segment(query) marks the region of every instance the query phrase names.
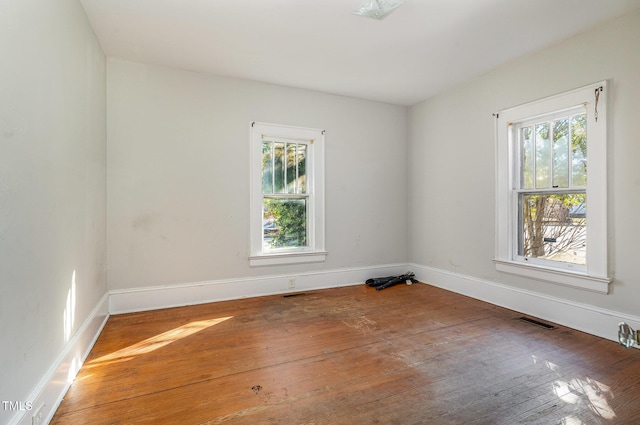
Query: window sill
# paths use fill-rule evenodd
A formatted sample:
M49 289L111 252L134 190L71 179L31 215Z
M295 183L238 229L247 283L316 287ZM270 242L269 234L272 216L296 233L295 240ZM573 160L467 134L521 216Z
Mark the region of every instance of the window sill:
M278 254L267 254L252 256L249 257L250 266L261 266L278 265L293 264L306 263L321 262L325 261L328 252L324 251L314 251L312 252L280 253Z
M604 294L608 294L611 279L607 277L591 276L587 274L524 264L518 262L494 259L496 266L496 270L544 281Z

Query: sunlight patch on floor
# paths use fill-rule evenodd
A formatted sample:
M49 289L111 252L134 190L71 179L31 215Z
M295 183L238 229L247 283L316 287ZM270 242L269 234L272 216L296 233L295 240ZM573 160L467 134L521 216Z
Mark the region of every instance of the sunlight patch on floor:
M591 412L603 419L610 420L616 417L614 409L610 406L609 402L614 396L609 386L588 377L565 380L563 379L558 379L553 382L553 393L560 399L566 403L576 405L587 405ZM560 367L554 363L532 356L534 364L542 364L551 370L560 373ZM562 424L571 425L579 425L583 423L581 420L574 416L564 417Z
M549 369L553 371L557 371L559 369L558 365L555 364L546 360L539 359L539 358L534 355L532 356L533 360L533 364L543 364Z
M232 318L233 316L219 318L192 322L144 340L119 350L96 359L88 363L86 367L90 368L107 364L121 362L130 360L139 355L147 354L163 347L183 338L187 337L205 329L223 322Z

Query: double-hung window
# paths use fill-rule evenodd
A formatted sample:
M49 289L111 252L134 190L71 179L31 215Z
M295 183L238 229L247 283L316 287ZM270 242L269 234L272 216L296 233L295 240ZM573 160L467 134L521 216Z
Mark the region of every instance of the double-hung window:
M604 293L608 292L606 194L606 138L607 134L606 81L590 86L502 111L497 114L497 149L496 266L498 270Z
M251 160L251 192L250 215L251 251L250 262L251 266L324 261L327 253L324 248L324 131L313 129L262 123L251 123Z

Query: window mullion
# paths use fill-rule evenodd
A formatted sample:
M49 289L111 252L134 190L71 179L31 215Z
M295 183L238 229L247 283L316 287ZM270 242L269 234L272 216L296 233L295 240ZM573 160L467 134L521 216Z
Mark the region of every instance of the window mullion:
M549 120L548 123L549 133L548 138L549 136L549 151L548 158L550 166L549 168L550 178L550 184L551 188L554 188L555 179L554 160L554 147L555 149L554 142L555 142L553 120Z
M586 187L579 187L575 188L555 188L533 189L516 189L513 191L517 194L533 194L531 195L540 194L545 194L568 193L581 193L586 191Z
M537 124L533 123L535 124L532 124L533 147L532 152L533 150L533 189L537 188L537 149L538 145L537 130Z
M272 194L264 195L264 198L285 199L309 199L310 195L308 194L303 194L283 193L276 193Z

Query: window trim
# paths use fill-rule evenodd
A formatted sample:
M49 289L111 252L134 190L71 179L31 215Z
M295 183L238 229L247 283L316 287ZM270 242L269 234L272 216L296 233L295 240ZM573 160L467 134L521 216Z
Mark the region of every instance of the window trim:
M250 250L249 260L250 266L262 266L318 262L325 261L327 253L325 249L325 237L324 164L324 130L315 129L257 122L251 122L250 127ZM313 141L307 145L309 162L307 166L307 192L305 196L308 201L307 224L307 247L291 248L274 249L267 252L263 251L263 224L262 207L263 203L262 182L262 145L263 135L282 140Z
M606 294L609 288L607 241L607 96L607 81L602 81L574 90L503 110L496 114L495 126L496 148L496 230L495 264L498 271L516 274L531 278ZM511 124L528 121L575 107L585 105L587 116L588 141L587 198L589 203L587 237L587 267L558 262L558 267L554 267L553 261L546 261L541 264L517 257L517 201L519 170L517 141ZM600 90L596 109L596 90Z

